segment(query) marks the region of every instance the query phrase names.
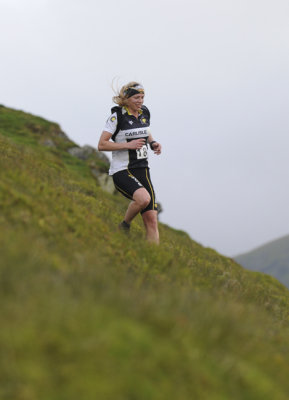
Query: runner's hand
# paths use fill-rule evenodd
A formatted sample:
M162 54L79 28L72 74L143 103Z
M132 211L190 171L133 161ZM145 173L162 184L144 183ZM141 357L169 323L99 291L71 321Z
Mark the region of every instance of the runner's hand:
M152 147L153 147L153 149L154 153L158 155L162 153L161 152L162 147L160 143L156 142L157 143L154 143Z
M128 149L140 149L146 144L146 140L144 139L135 139L137 140L133 140L129 142L128 143Z

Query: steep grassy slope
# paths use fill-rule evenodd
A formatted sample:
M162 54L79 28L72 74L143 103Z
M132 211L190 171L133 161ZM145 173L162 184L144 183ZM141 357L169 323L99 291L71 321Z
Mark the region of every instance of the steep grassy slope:
M244 270L233 261L199 245L186 234L164 225L160 226L161 246L146 244L140 218L135 221L129 238L117 232L116 227L125 209L126 201L119 196L109 195L97 187L86 164L66 154L66 139L59 136L56 149L39 145L41 135L48 135L52 125L36 117L1 107L0 112L0 232L1 254L0 279L0 398L7 400L103 400L184 400L189 399L214 400L239 399L286 400L289 395L289 332L288 327L289 291L270 276ZM34 132L19 122L23 118L31 124L47 124L42 132Z
M271 275L275 277L279 280L285 285L289 288L289 235L281 238L273 241L262 246L249 252L235 257L236 261L238 262L246 268L250 269L250 270L263 272Z

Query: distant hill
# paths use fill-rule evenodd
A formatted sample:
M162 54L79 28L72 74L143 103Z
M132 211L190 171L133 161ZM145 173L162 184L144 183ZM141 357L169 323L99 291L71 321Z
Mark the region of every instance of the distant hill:
M272 275L289 288L289 235L281 238L270 242L247 253L239 255L234 258L239 264L250 270L264 272L264 273Z
M270 275L246 270L234 261L198 244L185 233L160 223L161 245L157 246L146 242L141 217L136 217L129 237L116 230L127 206L127 200L107 188L106 173L108 165L102 154L91 148L82 149L70 140L57 124L24 112L1 106L0 111L0 356L0 399L23 400L229 400L289 400L289 290Z

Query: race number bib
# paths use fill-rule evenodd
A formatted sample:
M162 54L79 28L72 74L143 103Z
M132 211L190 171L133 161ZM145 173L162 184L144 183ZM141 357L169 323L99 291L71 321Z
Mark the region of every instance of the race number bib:
M143 145L142 148L136 150L137 154L137 159L145 159L147 158L148 150L146 145Z

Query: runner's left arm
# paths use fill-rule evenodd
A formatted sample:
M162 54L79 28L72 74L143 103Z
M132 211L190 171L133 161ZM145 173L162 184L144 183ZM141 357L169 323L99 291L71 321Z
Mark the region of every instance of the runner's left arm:
M154 153L158 155L161 154L162 148L161 144L154 140L150 132L148 139L148 143L154 142L151 147L153 148Z

